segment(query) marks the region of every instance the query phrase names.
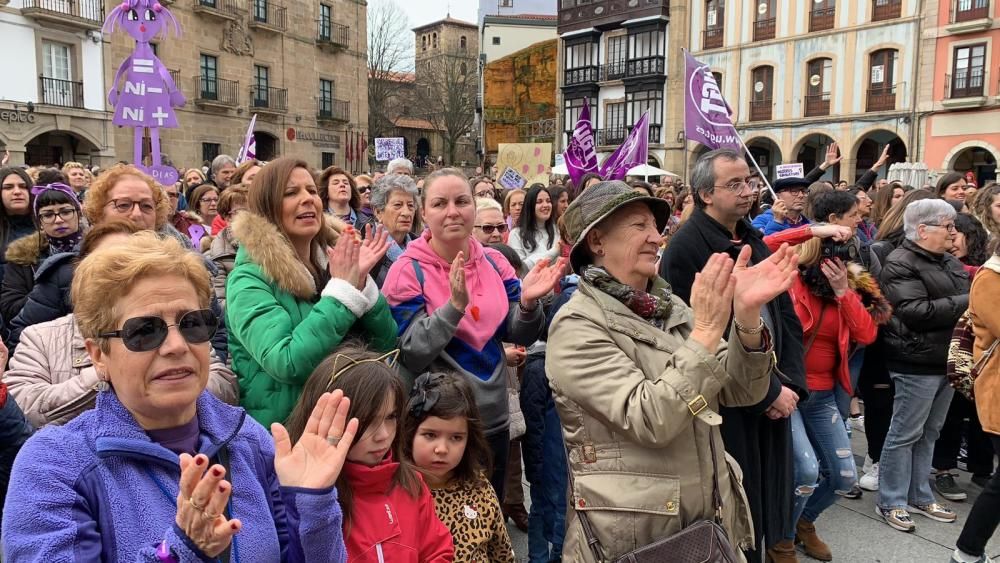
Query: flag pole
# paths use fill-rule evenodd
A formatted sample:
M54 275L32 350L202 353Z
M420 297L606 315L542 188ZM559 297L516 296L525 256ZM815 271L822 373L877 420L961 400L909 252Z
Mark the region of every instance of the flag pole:
M746 145L741 136L736 130L735 126L732 127L734 133L739 141L747 157L747 160L750 162L760 175L763 182L767 188L776 202L778 198L770 183Z
M686 104L683 114L682 147L682 155L683 169L682 182L687 182L689 176L688 161L688 153L687 124L686 116L687 118ZM687 79L685 79L684 88L685 101L687 98ZM682 47L682 54L684 57L686 63L687 57L687 49Z

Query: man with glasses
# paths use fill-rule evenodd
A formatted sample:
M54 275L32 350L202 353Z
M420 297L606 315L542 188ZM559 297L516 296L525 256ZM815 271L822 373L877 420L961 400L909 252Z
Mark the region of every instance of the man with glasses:
M770 209L762 213L753 219L752 225L763 232L765 236L780 232L790 228L798 227L808 224L809 220L803 214L809 189L809 181L804 178L795 177L791 178L783 178L775 182L773 186L777 199Z
M720 408L723 421L721 430L727 451L738 461L744 472L744 487L748 497L758 547L768 545L770 554L776 561L794 560L794 545L789 553L777 553L772 550L796 523L790 521L793 500L794 476L789 450L791 446L791 428L789 419L799 400L807 397L801 324L788 294L783 294L762 308L761 314L772 339L777 362L767 397L752 407ZM753 203L754 198L750 168L740 152L730 149L719 149L705 154L695 164L690 180L695 209L690 217L673 236L662 258L659 274L671 284L674 294L689 303L693 280L714 253L726 253L735 259L744 245L752 248L751 263L759 263L771 255L760 234L745 218ZM746 551L748 561L761 561L760 553Z

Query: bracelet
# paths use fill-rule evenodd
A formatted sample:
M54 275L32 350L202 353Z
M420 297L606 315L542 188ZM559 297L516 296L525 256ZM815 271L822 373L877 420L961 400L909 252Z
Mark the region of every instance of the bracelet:
M734 323L736 328L738 332L749 335L756 335L762 333L765 327L763 319L761 317L760 323L757 327L753 328L749 328L743 325L738 321L734 319Z

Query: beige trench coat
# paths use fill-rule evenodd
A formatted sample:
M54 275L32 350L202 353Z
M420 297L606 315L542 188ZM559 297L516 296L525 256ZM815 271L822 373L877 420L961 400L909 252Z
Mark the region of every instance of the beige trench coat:
M692 311L677 297L664 331L652 326L609 295L582 281L579 289L554 319L548 338L546 368L566 442L573 481L563 554L566 561L594 562L574 511L586 511L608 560L674 534L690 524L713 517L710 440L714 440L717 456L718 478L723 505L723 524L736 551L753 545L753 530L739 466L725 451L718 426L718 405L739 406L758 403L767 393L773 352L747 352L734 336L711 351L688 339L693 325Z

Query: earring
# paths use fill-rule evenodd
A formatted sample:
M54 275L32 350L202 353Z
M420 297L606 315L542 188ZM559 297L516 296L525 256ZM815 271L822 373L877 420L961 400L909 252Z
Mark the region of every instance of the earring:
M95 387L96 390L100 393L106 392L110 390L110 383L106 380L107 375L98 371L98 376L99 380Z
M604 251L603 249L599 249L597 252L597 253L599 256L603 256L604 255Z

